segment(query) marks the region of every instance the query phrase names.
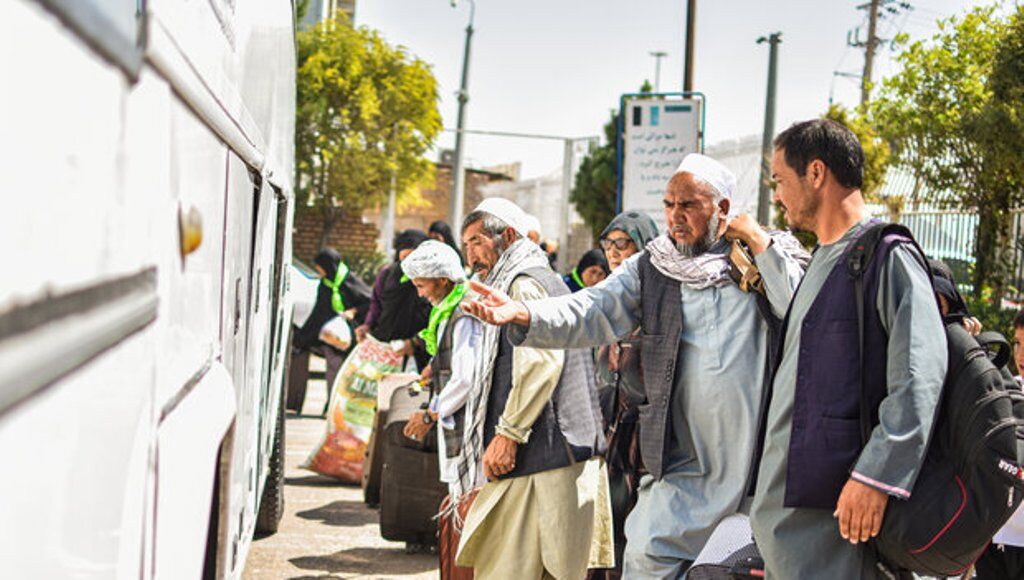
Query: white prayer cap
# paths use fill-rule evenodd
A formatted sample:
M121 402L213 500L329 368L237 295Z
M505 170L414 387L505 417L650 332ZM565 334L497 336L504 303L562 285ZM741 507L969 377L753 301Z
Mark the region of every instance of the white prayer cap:
M404 273L410 278L446 278L455 282L463 282L466 278L464 268L457 252L447 244L434 240L429 240L423 242L401 262L401 267Z
M711 186L723 197L730 200L736 185L736 178L732 171L719 162L706 155L695 153L691 153L684 158L675 173L689 173L707 183Z
M513 202L507 199L496 197L484 199L474 210L487 213L501 220L510 226L522 237L526 237L529 231L527 220L527 214L517 205Z
M535 216L531 214L526 214L525 217L526 220L524 225L527 227L527 231L536 231L539 235L541 232L541 224L539 219Z

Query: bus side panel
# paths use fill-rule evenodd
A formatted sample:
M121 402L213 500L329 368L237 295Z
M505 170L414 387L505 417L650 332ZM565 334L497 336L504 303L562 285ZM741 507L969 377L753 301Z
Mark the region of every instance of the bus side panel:
M221 546L223 570L231 572L242 567L245 548L251 535L254 510L256 483L256 439L258 394L257 387L248 382L246 351L250 320L250 296L255 274L250 268L253 256L254 214L257 190L247 166L233 154L228 154L227 212L226 216L222 313L222 344L224 364L231 375L235 391L237 413L231 441L230 465L227 473L222 473L227 483L227 495L222 499L223 529L221 536L227 544Z
M4 202L0 217L0 260L0 310L12 301L36 298L45 291L58 292L139 269L152 259L148 237L126 244L127 237L148 227L146 200L128 195L118 170L125 158L122 138L127 86L119 70L94 57L81 41L35 3L17 0L0 4L0 75L4 88L0 92L0 134L5 142L0 160L0 181Z
M18 0L0 6L0 51L10 57L0 58L0 76L9 90L0 91L0 134L8 145L0 158L0 183L6 203L0 217L0 260L0 312L55 295L133 275L152 266L156 247L147 233L152 224L149 199L133 190L124 170L138 156L154 158L147 144L132 152L124 128L135 99L119 70L97 58L80 40L37 4ZM0 555L4 578L137 578L141 568L148 520L146 502L156 410L153 401L158 328L151 324L36 392L33 397L0 412L0 448L3 460L0 496ZM56 319L47 326L66 337L79 329L84 314ZM145 99L155 98L149 79L136 85ZM55 350L43 353L59 365L66 353Z
M172 97L167 117L170 121L170 150L164 163L167 168L170 194L165 200L152 202L160 207L158 225L150 235L166 243L159 279L162 298L160 322L165 325L161 355L158 361L159 375L157 405L162 408L174 404L173 400L192 375L220 351L222 269L223 254L227 147L176 97ZM203 236L200 247L182 259L179 248L181 215L194 211L201 219ZM143 121L139 130L146 130Z
M3 451L3 467L0 482L0 558L5 578L77 578L81 579L138 578L142 562L149 452L154 433L152 399L155 347L153 328L136 335L0 418L0 447Z
M257 461L257 483L256 492L252 498L254 513L257 513L258 501L262 494L264 470L270 455L264 453L266 441L272 438L276 415L270 414L276 407L274 400L280 390L280 384L273 389L270 384L272 357L271 331L275 315L271 310L274 289L271 284L275 277L274 263L276 238L277 202L273 190L264 182L259 193L259 213L256 219L255 244L253 261L254 265L251 319L247 354L248 382L257 394L255 413L257 427L253 443L262 461Z
M159 539L154 576L157 580L197 578L202 577L207 535L207 526L220 441L230 425L235 409L234 393L231 377L221 363L215 362L211 366L172 415L160 424L157 447L158 467L156 534Z

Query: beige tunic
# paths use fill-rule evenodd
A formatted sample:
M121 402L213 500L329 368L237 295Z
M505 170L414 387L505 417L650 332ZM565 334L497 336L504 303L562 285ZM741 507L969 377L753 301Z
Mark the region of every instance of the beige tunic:
M607 475L603 460L595 458L558 469L486 483L480 491L467 516L457 558L458 565L474 567L475 578L539 578L578 579L584 576L587 568L609 568L614 566L610 504ZM548 402L558 382L564 363L564 351L516 347L513 352L513 385L505 408L496 431L520 443L528 441L530 429ZM542 286L532 279L521 277L511 284L510 295L515 300L539 299L548 296Z

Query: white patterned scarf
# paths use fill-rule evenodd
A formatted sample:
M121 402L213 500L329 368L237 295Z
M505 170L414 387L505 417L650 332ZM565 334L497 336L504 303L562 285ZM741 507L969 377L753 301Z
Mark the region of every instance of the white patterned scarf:
M732 283L730 276L730 264L728 254L708 251L693 257L688 257L679 252L675 242L668 234L664 234L649 242L645 249L651 256L651 263L659 272L693 290L701 290L713 287L722 287ZM773 244L777 245L781 251L797 260L805 269L811 257L797 239L789 231L768 231Z
M475 383L470 393L466 406L465 425L461 450L457 460L458 480L452 483L453 495L451 505L456 516L459 503L469 492L485 483L482 467L484 428L489 394L501 333L501 327L483 324L483 336L479 344L479 350L474 354L476 361L474 376ZM484 282L492 287L508 293L514 279L528 269L550 266L546 255L537 245L522 237L504 251ZM476 299L471 294L467 299Z

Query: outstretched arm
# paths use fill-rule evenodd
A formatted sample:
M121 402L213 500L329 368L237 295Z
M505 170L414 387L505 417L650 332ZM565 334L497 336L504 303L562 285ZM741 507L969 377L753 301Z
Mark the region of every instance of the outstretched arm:
M501 325L510 324L509 337L514 345L551 349L574 348L587 348L613 342L635 330L640 321L640 283L637 263L638 255L628 260L603 282L570 295L521 302L513 301L503 292L471 281L471 289L480 294L477 298L462 302L465 311L488 323Z

